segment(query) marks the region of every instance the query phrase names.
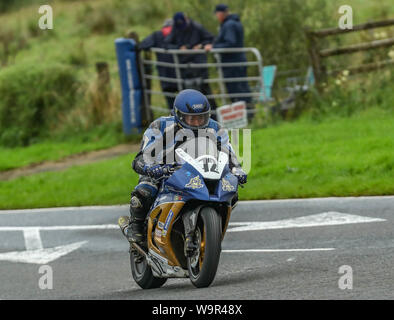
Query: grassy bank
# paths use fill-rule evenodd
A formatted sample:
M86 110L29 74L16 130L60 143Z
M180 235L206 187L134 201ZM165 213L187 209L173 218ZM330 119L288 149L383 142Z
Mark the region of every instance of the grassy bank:
M53 8L54 30L39 30L37 23L39 18L38 7L43 3L38 0L14 0L0 5L0 98L0 145L9 147L24 146L50 139L75 127L82 131L87 131L99 124L114 122L121 124L120 101L120 85L114 43L115 38L124 37L130 30L138 33L141 39L161 27L163 20L170 17L177 11L186 11L192 19L201 23L216 36L218 24L212 12L214 4L208 1L167 0L163 2L152 0L86 0L82 1L54 0L47 1ZM325 28L336 26L340 17L338 9L343 3L339 0L294 0L272 1L248 0L228 0L231 11L239 14L245 28L245 46L259 48L265 65L276 64L279 71L295 69L306 69L310 65L303 28ZM389 18L394 14L392 0L373 1L351 0L347 3L353 7L355 24L373 20ZM327 47L380 39L382 32L392 38L394 28L375 33L350 34L342 38L334 38L322 46ZM95 67L96 62L108 62L111 81L106 90L100 90ZM336 67L350 65L355 60L360 63L373 62L376 57L368 55L333 62ZM155 105L166 105L163 97L158 101L154 100ZM380 52L382 58L387 59L388 48ZM323 99L331 102L331 96L327 94ZM156 82L154 89L160 90ZM219 88L212 88L216 93Z
M370 109L347 118L331 117L319 123L304 119L270 128L252 130L252 168L245 188L240 190L240 198L244 200L251 199L271 199L304 197L383 195L394 194L394 113L379 109ZM138 176L131 170L130 165L134 155L129 155L107 161L71 168L62 172L44 173L8 181L0 182L0 209L62 206L72 206L128 203L130 192L137 182Z
M127 137L123 134L121 126L117 124L112 124L108 125L102 125L88 131L74 133L70 132L70 135L63 136L59 136L55 138L49 139L24 147L16 147L12 148L0 146L0 171L9 170L43 162L44 161L56 161L71 155L86 152L108 148L123 143L140 143L140 136L134 136Z

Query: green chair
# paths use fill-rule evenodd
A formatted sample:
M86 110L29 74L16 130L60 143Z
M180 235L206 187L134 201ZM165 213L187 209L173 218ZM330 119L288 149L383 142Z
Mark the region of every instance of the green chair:
M262 70L262 75L263 85L261 89L260 94L259 101L262 102L268 102L273 100L272 95L272 88L273 86L276 73L277 67L276 65L270 65L268 66L264 66Z

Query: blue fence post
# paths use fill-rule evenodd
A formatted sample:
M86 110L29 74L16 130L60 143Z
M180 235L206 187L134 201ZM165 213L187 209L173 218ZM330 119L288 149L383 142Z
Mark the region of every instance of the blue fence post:
M142 85L139 77L137 57L136 42L132 39L119 38L115 40L115 44L118 63L122 94L122 106L123 128L125 134L130 134L136 129L141 133L142 127L141 107L142 103Z

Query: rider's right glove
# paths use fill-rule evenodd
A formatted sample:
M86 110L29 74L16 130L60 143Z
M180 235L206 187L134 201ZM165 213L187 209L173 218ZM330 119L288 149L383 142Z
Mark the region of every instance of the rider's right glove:
M173 167L173 165L165 164L163 165L145 166L144 169L145 173L152 178L157 179L161 178L164 175L170 173L170 169L174 168Z
M232 169L232 173L237 177L239 184L245 184L247 181L247 175L243 170L242 168L235 167Z

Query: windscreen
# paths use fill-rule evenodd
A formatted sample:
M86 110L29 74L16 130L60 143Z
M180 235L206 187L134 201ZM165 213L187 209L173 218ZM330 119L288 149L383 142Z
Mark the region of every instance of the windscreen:
M188 140L178 147L182 149L194 159L196 159L202 156L209 155L215 157L215 159L218 159L218 152L216 140L208 137L199 137ZM183 159L182 161L177 155L176 160L179 163L183 163Z

